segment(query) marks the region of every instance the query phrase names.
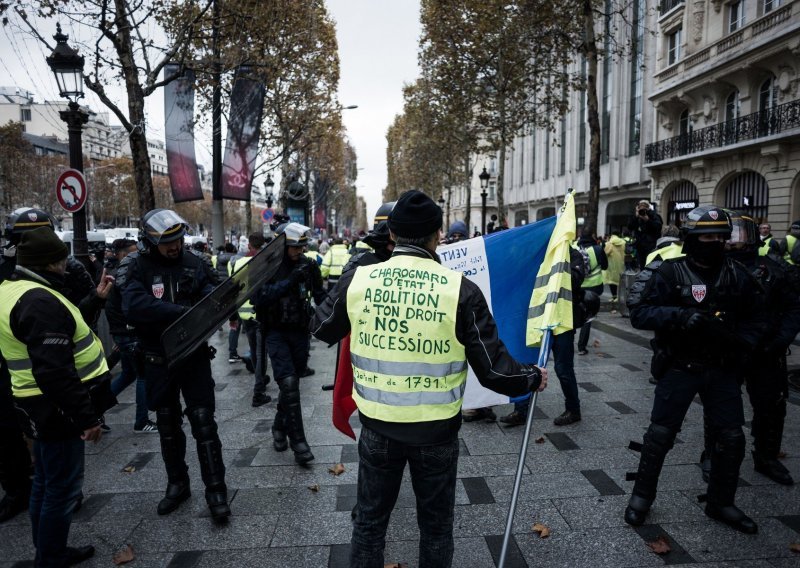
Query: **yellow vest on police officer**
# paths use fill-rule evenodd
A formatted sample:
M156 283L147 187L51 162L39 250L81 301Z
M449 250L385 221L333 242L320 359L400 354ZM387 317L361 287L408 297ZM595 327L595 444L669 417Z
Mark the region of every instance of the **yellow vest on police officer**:
M462 275L442 266L434 260L408 256L396 256L383 263L357 268L347 292L348 314L351 326L350 346L354 380L353 397L361 413L371 418L387 422L409 423L448 419L459 414L466 384L467 366L464 346L456 339L455 322Z
M30 290L42 289L52 294L67 308L75 322L75 331L72 338L73 346L74 364L81 382L87 382L108 372L108 367L100 341L85 322L78 308L58 292L41 284L27 280L5 281L0 286L0 344L11 378L13 397L24 398L42 395L32 371L32 365L26 345L14 336L10 326L11 311L23 295Z
M250 320L255 318L255 310L253 305L250 300L246 300L239 308L237 313L240 319L245 320ZM231 271L231 274L239 270L252 259L250 255L237 259Z

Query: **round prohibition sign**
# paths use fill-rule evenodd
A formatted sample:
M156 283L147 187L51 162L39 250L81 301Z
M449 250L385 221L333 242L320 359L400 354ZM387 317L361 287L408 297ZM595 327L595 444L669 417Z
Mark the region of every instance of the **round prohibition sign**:
M66 211L72 213L79 211L85 205L88 194L85 179L80 171L72 169L66 169L59 177L56 186L56 197L61 207Z

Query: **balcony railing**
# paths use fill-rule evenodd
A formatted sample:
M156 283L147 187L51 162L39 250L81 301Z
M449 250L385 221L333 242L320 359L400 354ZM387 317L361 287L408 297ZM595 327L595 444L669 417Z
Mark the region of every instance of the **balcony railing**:
M672 11L676 7L685 3L685 0L662 0L659 5L659 15L662 16Z
M773 108L764 110L664 140L648 144L645 149L645 163L652 163L688 155L714 148L718 148L740 142L778 134L794 128L800 128L800 99Z

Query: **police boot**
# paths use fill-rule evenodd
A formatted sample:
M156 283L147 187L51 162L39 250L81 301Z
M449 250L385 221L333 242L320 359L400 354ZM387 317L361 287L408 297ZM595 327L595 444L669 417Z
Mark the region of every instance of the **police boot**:
M701 454L700 459L700 464L702 478L705 483L708 483L710 478L711 464L711 458L715 445L715 440L714 436L715 432L704 413L704 449Z
M285 397L282 392L279 396L279 400L277 406L277 412L271 429L273 440L273 447L276 451L281 452L288 450L288 440L286 432L285 415L283 408L285 404Z
M651 506L655 498L659 476L667 453L673 446L676 433L668 428L651 423L651 424L644 436L639 466L633 491L624 515L625 522L634 526L640 526L644 523Z
M712 454L712 464L705 511L706 515L746 534L754 534L758 532L757 524L733 504L737 487L740 466L744 457L745 445L745 437L740 428L729 428L718 432L716 448Z
M156 409L156 415L163 459L168 479L168 484L164 498L158 504L157 511L159 515L165 515L174 511L180 504L191 496L188 468L185 462L186 438L181 426L182 422L180 407L165 408Z
M302 418L299 387L299 380L297 376L292 375L282 379L280 384L281 396L285 402L285 423L290 445L295 455L295 461L299 464L303 465L315 459L306 441Z
M227 488L225 482L225 467L222 459L221 446L213 409L206 407L192 407L187 413L196 443L202 478L206 488L205 497L212 517L217 523L226 520L231 513L227 500Z
M753 455L755 471L768 477L777 483L791 486L794 482L788 470L778 459L782 438L786 408L786 399L782 397L778 405L770 409L770 413L754 411L754 415L752 433L754 437L754 448Z

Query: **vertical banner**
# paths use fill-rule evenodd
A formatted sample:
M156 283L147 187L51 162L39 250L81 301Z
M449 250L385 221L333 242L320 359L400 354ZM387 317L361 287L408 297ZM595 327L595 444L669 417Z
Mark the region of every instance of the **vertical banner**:
M192 70L186 70L182 76L167 84L164 89L165 97L165 136L168 171L173 197L175 203L203 199L203 195L196 161L193 130L194 124L194 94L195 76ZM166 78L180 73L180 65L167 65L164 72Z
M231 105L221 179L221 195L225 199L248 200L254 175L255 163L258 149L261 121L265 92L264 86L259 82L246 78L249 71L247 67L242 67L237 71L231 96Z
M327 230L327 195L330 184L327 178L325 178L315 183L314 200L314 229Z

